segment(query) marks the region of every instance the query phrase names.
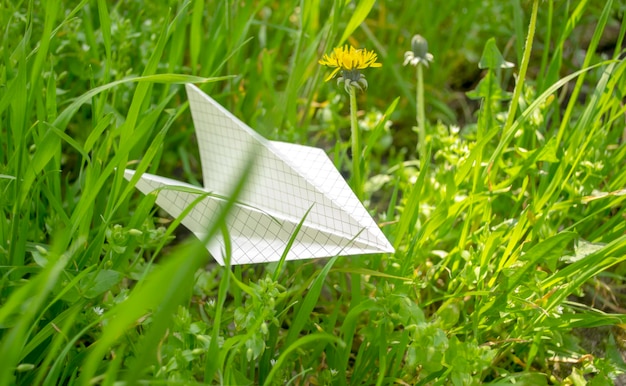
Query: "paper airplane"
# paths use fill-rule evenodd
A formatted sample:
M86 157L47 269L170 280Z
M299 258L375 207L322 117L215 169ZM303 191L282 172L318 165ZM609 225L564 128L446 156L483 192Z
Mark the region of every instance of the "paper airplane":
M183 224L199 238L203 238L225 202L224 196L230 193L245 169L250 154L258 149L248 180L228 218L226 226L231 246L231 264L243 264L279 261L286 248L288 241L303 218L304 222L286 256L286 260L317 258L334 256L394 252L393 248L380 229L347 184L323 150L311 147L268 140L264 138L195 86L187 84L186 87L200 151L204 188L199 188L180 181L144 173L136 184L136 188L146 194L167 186L193 188L184 190L161 189L155 202L172 216L177 218L203 191L212 193L194 206L182 220ZM221 233L208 242L207 249L220 264L224 265L225 241ZM124 177L130 181L135 172L126 168Z

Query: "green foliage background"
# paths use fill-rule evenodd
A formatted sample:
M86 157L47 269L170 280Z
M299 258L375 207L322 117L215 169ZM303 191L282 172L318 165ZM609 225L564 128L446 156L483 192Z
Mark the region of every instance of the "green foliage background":
M448 1L444 2L340 1L126 1L4 1L0 10L0 318L0 384L104 384L125 383L205 384L607 384L624 381L626 238L626 64L623 58L626 6L621 1ZM323 54L344 43L377 51L383 68L366 70L370 90L358 95L363 144L366 204L398 251L394 254L223 268L214 264L201 243L154 205L155 195L142 196L122 178L126 166L197 183L201 178L194 133L182 83L193 82L266 137L325 148L341 172L350 171L348 105L343 88L322 81L326 70L316 63ZM424 35L436 60L425 71L428 156L420 160L415 152L415 69L401 65L414 33ZM499 67L500 56L516 65L512 70ZM244 185L246 174L234 178Z

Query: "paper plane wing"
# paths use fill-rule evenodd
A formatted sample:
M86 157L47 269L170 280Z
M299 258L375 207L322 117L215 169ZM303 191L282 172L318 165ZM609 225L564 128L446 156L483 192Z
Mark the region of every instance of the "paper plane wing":
M244 169L250 153L260 145L261 149L240 198L241 204L236 205L227 221L232 253L231 264L240 264L276 261L280 259L295 228L309 210L305 221L287 255L287 260L346 255L393 252L393 248L377 225L348 186L329 158L321 149L266 140L193 85L186 85L199 146L203 174L204 190L223 196L229 193ZM201 239L225 200L207 195L181 222ZM163 189L158 193L157 204L176 218L201 193ZM171 185L190 186L181 182L143 173L136 187L146 194L161 187ZM218 236L206 246L219 263L223 265L224 237ZM129 181L134 172L127 170L125 176Z

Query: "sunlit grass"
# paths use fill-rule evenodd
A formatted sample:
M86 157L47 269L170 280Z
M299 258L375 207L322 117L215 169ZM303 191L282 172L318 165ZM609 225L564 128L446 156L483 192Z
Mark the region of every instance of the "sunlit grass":
M84 1L74 5L55 2L3 3L0 86L0 384L82 384L144 381L151 384L471 384L514 381L528 384L575 383L586 377L607 385L626 370L624 362L624 276L626 272L626 107L626 63L618 59L626 31L621 2L473 2L355 3L314 1L297 3L184 1L164 3ZM155 195L141 196L122 177L125 166L194 182L200 179L193 127L181 83L195 82L266 137L324 147L341 171L350 176L349 97L342 89L323 82L322 55L345 43L376 50L384 67L367 73L368 93L357 93L363 164L360 178L364 201L398 252L390 256L345 257L254 266L220 267L213 264L201 242L189 237L154 205ZM417 157L414 131L416 112L415 72L401 64L414 34L424 35L435 60L423 75L425 156ZM590 338L598 328L606 328L601 340ZM501 57L516 67L496 65ZM246 176L232 176L243 186Z

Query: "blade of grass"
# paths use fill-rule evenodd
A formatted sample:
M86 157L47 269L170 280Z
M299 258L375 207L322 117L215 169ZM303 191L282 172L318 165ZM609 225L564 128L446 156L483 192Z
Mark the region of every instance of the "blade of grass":
M608 0L605 4L605 6L596 26L595 30L585 56L582 67L587 68L590 64L608 20L608 18L612 9L613 0ZM581 91L585 77L585 73L582 73L580 77L578 77L575 85L572 91L569 102L563 115L557 134L557 146L561 144L566 128L569 124L571 115L574 107L578 102L578 96Z
M110 320L105 327L100 338L85 360L80 380L81 384L88 385L96 374L98 364L105 353L114 342L118 340L124 331L136 322L140 317L148 312L152 312L153 323L144 338L138 352L137 360L129 370L125 377L127 382L134 383L143 375L148 363L156 359L152 354L169 325L175 308L189 292L195 271L201 267L205 260L204 245L218 232L223 228L227 216L234 205L245 184L252 165L255 153L252 153L247 165L239 179L229 199L222 208L216 220L207 231L207 236L202 242L184 246L174 253L162 264L145 278L133 291L125 301L109 311L104 316ZM183 255L185 260L181 265Z
M284 263L289 252L298 235L300 230L304 223L313 206L311 206L306 212L294 230L289 239L281 256L280 260L279 260L272 277L274 281L277 281L279 277L283 270Z
M431 149L429 148L423 162L420 166L420 171L417 179L411 190L410 196L407 200L408 205L406 206L397 226L395 233L395 238L393 241L395 249L398 249L403 240L406 235L410 234L410 226L414 224L419 212L420 198L423 191L426 178L430 168Z
M288 348L293 345L304 326L309 320L311 312L315 306L320 295L327 275L330 270L337 260L339 256L335 256L329 260L317 276L311 286L307 294L298 308L285 340L285 347Z
M332 335L324 333L315 333L301 338L288 347L281 354L272 368L263 385L272 385L273 379L278 371L291 353L301 347L315 342L319 343L324 342L334 342L337 346L342 347L344 346L344 342Z
M366 18L370 12L376 0L363 0L358 3L351 15L350 19L341 37L337 43L337 47L343 44L363 22Z

